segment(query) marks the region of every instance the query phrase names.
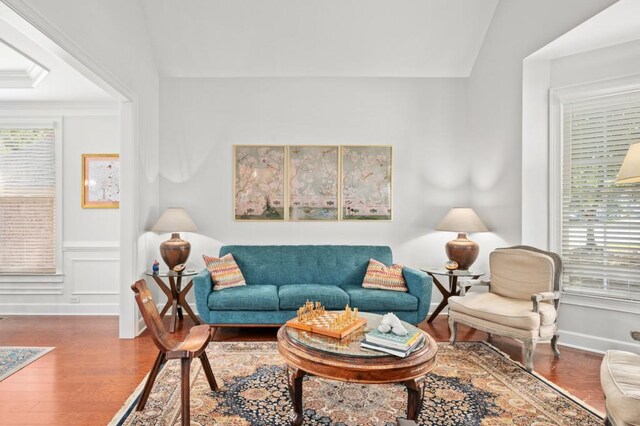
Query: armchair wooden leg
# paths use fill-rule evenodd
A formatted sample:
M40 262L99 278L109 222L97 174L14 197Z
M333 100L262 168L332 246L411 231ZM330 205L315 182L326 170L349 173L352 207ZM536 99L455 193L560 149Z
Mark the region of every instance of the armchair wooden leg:
M558 349L557 342L558 344L559 335L557 334L555 334L552 339L551 342L551 347L555 358L559 358L560 357L560 353Z
M455 344L456 343L457 335L457 323L450 317L449 316L448 322L451 336L450 339L451 344Z
M166 360L166 356L163 352L159 352L157 357L147 379L147 381L144 387L136 408L137 411L144 409L149 396L156 378L163 365Z
M182 416L182 426L190 426L190 370L191 358L181 358L181 394Z
M525 367L529 372L533 371L533 357L537 342L533 340L524 340L524 351Z
M200 361L201 361L204 372L209 384L212 391L218 391L218 386L216 380L205 352L203 352L199 357Z

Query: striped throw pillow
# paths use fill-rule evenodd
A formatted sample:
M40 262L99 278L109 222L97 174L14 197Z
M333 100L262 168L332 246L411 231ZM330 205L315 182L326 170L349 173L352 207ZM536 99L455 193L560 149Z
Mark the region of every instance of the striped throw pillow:
M213 283L213 290L215 291L240 286L247 285L241 271L231 253L219 258L202 255L207 268L210 272Z
M374 259L370 259L369 263L362 286L364 288L377 289L395 291L407 292L408 290L402 273L403 265L395 264L388 267L382 263Z

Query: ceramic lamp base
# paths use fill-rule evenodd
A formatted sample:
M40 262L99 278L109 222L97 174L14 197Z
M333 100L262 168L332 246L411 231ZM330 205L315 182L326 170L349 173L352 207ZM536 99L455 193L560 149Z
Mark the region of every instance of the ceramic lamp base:
M448 242L445 247L447 256L449 259L458 263L458 269L464 270L468 270L478 257L479 251L479 245L473 241L467 239L466 233L459 233L457 238Z
M160 246L160 253L162 258L171 271L177 265L185 263L190 255L191 245L189 242L181 239L179 233L173 233L170 239L163 242Z

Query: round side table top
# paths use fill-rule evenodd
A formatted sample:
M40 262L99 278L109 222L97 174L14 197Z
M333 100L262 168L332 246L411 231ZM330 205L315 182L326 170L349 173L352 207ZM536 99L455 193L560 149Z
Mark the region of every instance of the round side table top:
M448 270L444 268L439 268L420 268L420 270L429 274L462 277L473 277L480 276L484 275L484 272L481 272L469 270L458 270L460 269L452 270Z
M283 326L278 330L278 351L289 365L314 375L337 380L362 383L397 383L424 376L434 368L438 348L434 339L425 332L421 330L425 337L424 341L418 349L405 358L393 356L359 347L364 337L364 333L379 325L383 316L369 313L360 313L360 316L368 320L367 325L344 339L336 339ZM410 331L417 328L403 321L404 326Z
M150 270L148 270L144 273L149 276L167 277L190 276L194 276L198 274L198 272L193 270L186 270L180 273L178 273L174 271L167 271L169 270L161 271L156 273Z

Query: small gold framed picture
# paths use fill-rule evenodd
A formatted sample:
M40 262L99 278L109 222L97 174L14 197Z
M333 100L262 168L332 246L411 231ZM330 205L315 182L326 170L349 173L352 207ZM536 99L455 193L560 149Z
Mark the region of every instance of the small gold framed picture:
M119 208L120 196L120 188L119 179L120 167L119 154L82 154L82 208Z

